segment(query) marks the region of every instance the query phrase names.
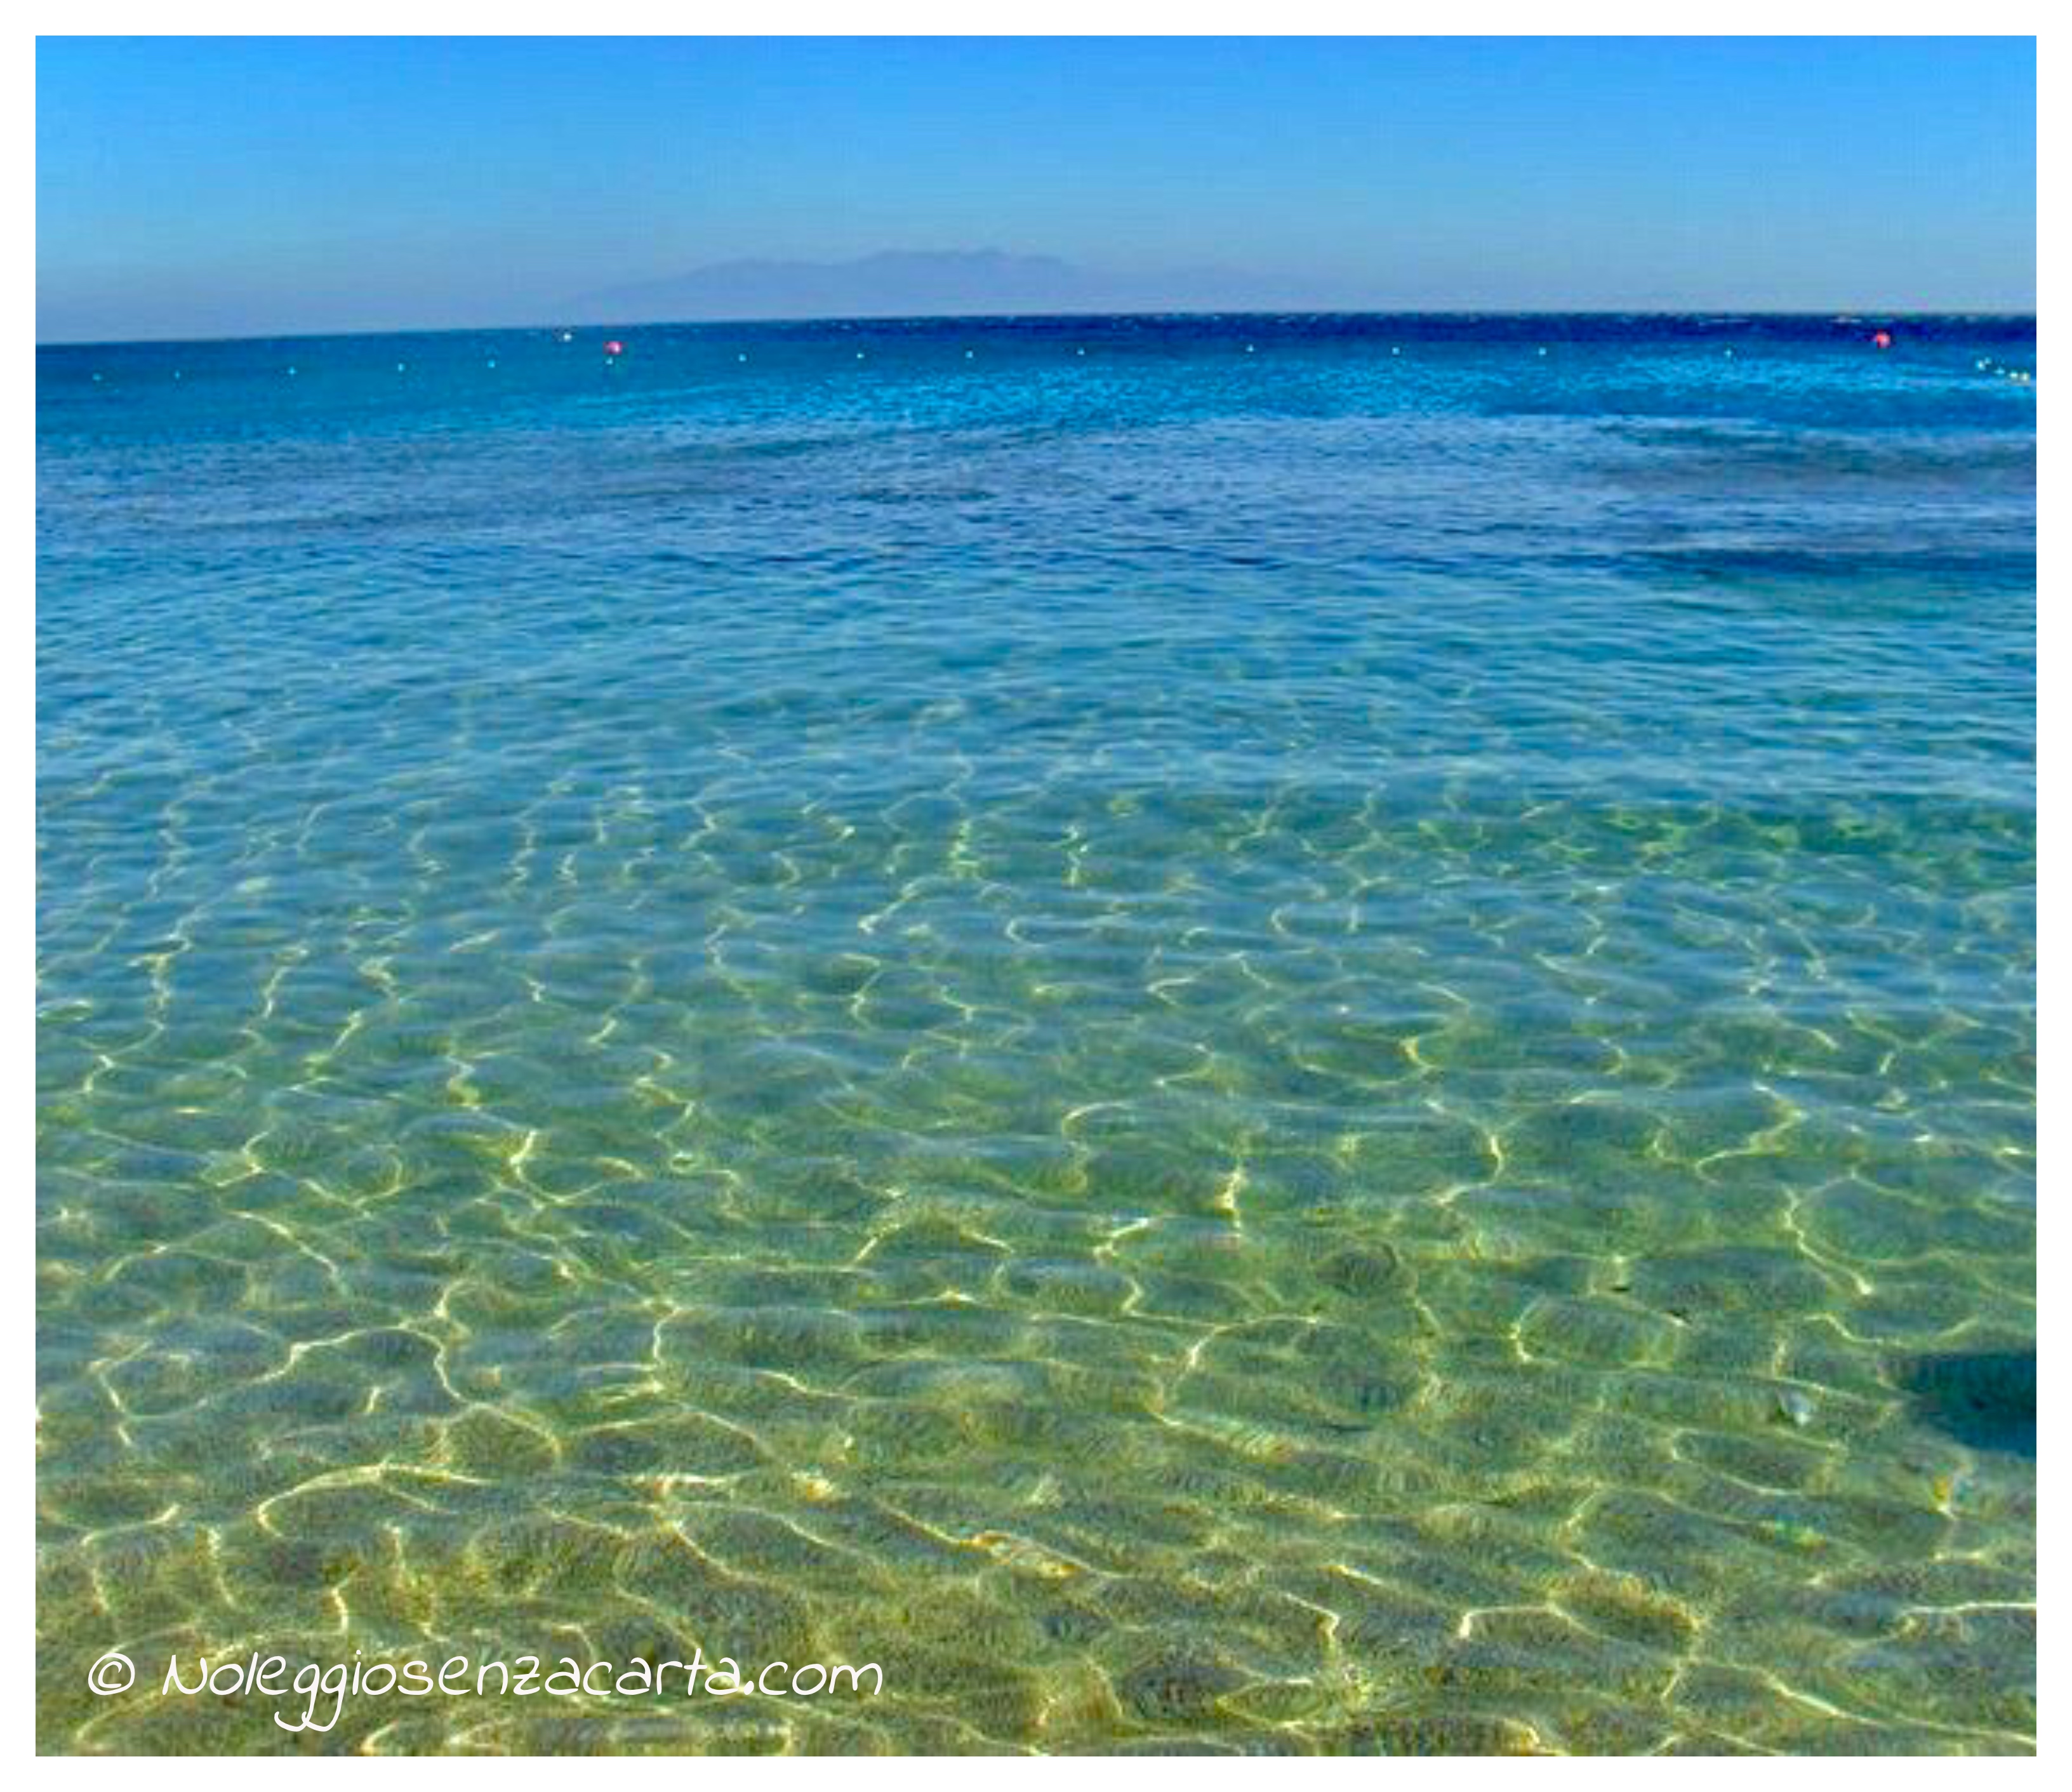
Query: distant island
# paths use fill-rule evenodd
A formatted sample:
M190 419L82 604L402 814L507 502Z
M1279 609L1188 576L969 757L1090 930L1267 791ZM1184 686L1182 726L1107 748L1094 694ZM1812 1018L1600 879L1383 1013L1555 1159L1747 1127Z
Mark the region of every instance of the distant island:
M968 251L886 251L848 261L738 260L708 265L674 276L619 286L574 296L567 314L579 321L653 321L1157 310L1268 309L1342 302L1350 297L1233 269L1198 267L1133 276L1090 268L1050 256L1018 254L991 249Z

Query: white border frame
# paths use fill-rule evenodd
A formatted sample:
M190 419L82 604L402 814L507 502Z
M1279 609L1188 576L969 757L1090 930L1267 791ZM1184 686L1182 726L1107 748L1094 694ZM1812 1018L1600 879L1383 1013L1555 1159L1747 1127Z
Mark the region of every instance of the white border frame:
M1410 9L1356 6L1346 0L1282 0L1268 13L1223 0L999 0L981 11L946 0L884 0L874 7L818 0L763 0L746 27L741 10L635 0L613 11L614 35L1212 36L1429 35L1391 28L1428 22ZM14 1160L23 1171L14 1225L28 1227L34 1173L35 817L34 445L26 429L17 438L17 547L8 562L4 713L9 715L3 885L16 947L5 960L0 1062ZM1911 0L1883 6L1788 5L1763 0L1708 12L1603 0L1561 9L1464 0L1445 10L1445 35L1797 36L2038 36L2039 96L2044 67L2041 6L1976 3L1958 12ZM37 9L52 35L569 35L579 15L532 0L407 5L384 0L284 12L246 0L169 9L125 2ZM1043 1774L1044 1767L989 1757L982 1769L956 1757L742 1760L702 1757L615 1761L602 1770L623 1785L800 1785L813 1774L857 1784L861 1792L923 1782L944 1786L968 1770ZM21 1466L7 1479L0 1578L10 1618L0 1647L0 1713L23 1755L33 1752L33 1450L23 1425ZM2045 792L2066 759L2052 705L2042 701L2060 627L2041 599L2048 553L2039 542L2039 925L2066 885ZM33 39L17 39L4 83L18 170L8 189L17 242L34 245L35 86ZM1266 1764L1228 1759L1073 1759L1069 1771L1092 1789L1202 1778L1257 1778ZM432 1774L547 1788L567 1771L559 1757L398 1758L388 1768L428 1785ZM1317 1760L1291 1770L1318 1777L1485 1778L1503 1770L1494 1762L1465 1760L1383 1762ZM2040 960L2039 1153L2057 1164L2055 1002L2043 999L2056 960ZM34 248L16 282L18 417L34 413ZM33 1772L110 1787L132 1769L117 1758L38 1757ZM29 1383L34 1360L34 1291L25 1289L6 1346L15 1387ZM1663 1762L1577 1758L1540 1769L1566 1776L1659 1774ZM1880 1763L1880 1777L1904 1792L1947 1771L1938 1758L1906 1758ZM2052 1739L2055 1622L2038 1648L2043 1746ZM2039 105L2039 213L2061 134L2049 109ZM249 1784L282 1772L284 1757L211 1762ZM1832 1770L1816 1759L1786 1757L1762 1766L1803 1785ZM2056 1264L2054 1229L2046 1206L2042 1218L2038 1292ZM1693 1759L1675 1769L1686 1780L1716 1782L1729 1763ZM2033 1772L2032 1761L1966 1761L1965 1771L1996 1775ZM2051 241L2038 232L2038 303L2049 279ZM2046 1379L2045 1432L2056 1436L2057 1382ZM2047 478L2039 491L2039 516L2053 515ZM154 1770L184 1778L194 1769L171 1761ZM2039 1599L2052 1554L2045 1547L2039 1560ZM312 1772L348 1773L352 1769L311 1761ZM23 1252L19 1275L28 1280L33 1252Z

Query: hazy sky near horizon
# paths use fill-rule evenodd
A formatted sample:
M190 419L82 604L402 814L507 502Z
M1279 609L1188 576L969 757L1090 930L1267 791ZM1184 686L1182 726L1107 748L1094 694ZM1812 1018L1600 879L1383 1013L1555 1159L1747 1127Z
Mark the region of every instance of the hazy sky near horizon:
M2021 309L2035 302L2035 55L2031 39L43 39L38 47L38 282L40 340L249 334L551 321L576 295L742 257L836 261L882 250L1002 249L1147 279L1214 268L1279 282L1293 303L1410 308Z

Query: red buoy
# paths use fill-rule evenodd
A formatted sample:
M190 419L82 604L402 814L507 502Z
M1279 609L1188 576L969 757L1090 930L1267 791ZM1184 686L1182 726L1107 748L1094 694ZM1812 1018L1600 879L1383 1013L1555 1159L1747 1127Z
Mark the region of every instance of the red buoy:
M1881 350L1889 348L1893 339L1890 332L1881 329L1873 334L1872 339L1875 347Z
M623 344L620 341L615 339L606 342L605 351L608 356L617 356L623 352Z

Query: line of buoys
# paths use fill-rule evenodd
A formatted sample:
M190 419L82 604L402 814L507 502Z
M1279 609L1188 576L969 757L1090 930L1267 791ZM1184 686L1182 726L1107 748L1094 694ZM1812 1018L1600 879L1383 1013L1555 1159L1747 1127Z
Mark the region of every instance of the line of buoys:
M2012 383L2033 385L2035 376L2033 371L2002 367L1988 356L1975 360L1975 370L2003 378Z
M2003 367L1991 357L1976 357L1974 361L1975 370L2026 386L2035 383L2034 371ZM601 345L608 365L627 353L627 343L619 339L608 339ZM1894 347L1894 332L1881 328L1872 332L1868 340L1874 348L1884 351ZM1737 359L1738 349L1729 344L1720 350L1725 359ZM287 377L298 377L300 369L298 364L289 364L282 370ZM500 365L497 356L488 356L483 364L488 370L495 370ZM566 343L576 339L574 331L558 331L559 340ZM401 360L394 364L398 375L408 373L410 364ZM184 380L184 369L173 369L169 376L175 383ZM105 372L93 371L90 378L94 384L105 384ZM1536 357L1545 358L1552 352L1547 345L1536 347ZM1400 345L1391 345L1388 353L1398 359L1404 353ZM1248 356L1257 354L1257 344L1247 342L1242 350ZM736 362L745 364L751 359L747 351L737 352ZM862 363L869 359L866 350L854 350L854 360ZM1075 357L1083 358L1089 353L1086 346L1075 346ZM967 360L976 360L976 349L966 347L962 356Z

